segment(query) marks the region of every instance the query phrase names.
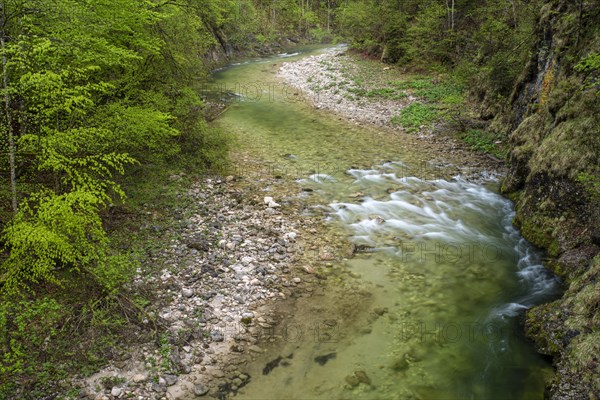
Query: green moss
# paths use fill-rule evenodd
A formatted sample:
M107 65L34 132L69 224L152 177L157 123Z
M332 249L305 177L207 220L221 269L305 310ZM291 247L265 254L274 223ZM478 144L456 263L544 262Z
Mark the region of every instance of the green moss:
M526 312L525 329L527 336L534 340L536 346L541 353L554 356L560 354L563 349L563 338L561 332L555 329L563 325L560 308L561 304L560 299L559 300L532 308Z
M515 221L521 232L524 237L536 246L547 249L550 256L558 256L560 252L560 246L557 239L554 236L555 220L547 217L536 214L529 216L524 216L520 215Z

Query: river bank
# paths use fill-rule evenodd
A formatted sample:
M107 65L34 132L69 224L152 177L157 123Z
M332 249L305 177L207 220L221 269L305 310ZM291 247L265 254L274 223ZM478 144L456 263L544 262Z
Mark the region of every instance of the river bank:
M182 203L189 204L188 216L179 221L180 230L170 226L165 234L172 236L170 244L144 265L128 289L133 292L153 293L153 303L145 309L151 320L143 321L160 333L158 343L153 340L119 352L106 368L90 377L76 381L75 385L83 387L81 395L89 399L136 398L144 399L183 398L191 395L219 397L244 385L251 378L235 368L246 356L263 352L256 344L261 335L278 322L273 309L281 313L292 298L308 295L321 283L313 268L302 268L299 261L312 252L305 246L317 232L314 221L299 218L286 202L261 195L254 182L249 181L242 191L231 176L224 178L212 177L196 183L180 196ZM149 223L146 229L161 229ZM179 174L169 179L182 179Z

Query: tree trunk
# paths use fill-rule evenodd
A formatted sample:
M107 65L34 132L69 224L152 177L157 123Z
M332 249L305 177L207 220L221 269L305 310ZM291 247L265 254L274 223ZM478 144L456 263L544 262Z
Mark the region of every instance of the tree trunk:
M327 32L330 33L330 25L331 11L331 7L330 0L327 0Z
M515 1L513 0L509 0L509 1L511 5L513 16L513 20L515 28L518 26L518 22L516 8Z
M16 214L18 210L16 180L16 167L15 156L16 150L10 105L10 97L8 91L8 81L7 62L8 62L5 50L5 31L3 28L0 32L0 47L2 51L2 65L3 69L2 86L4 93L4 101L9 147L9 159L10 179L11 201L13 212ZM4 4L0 2L0 26L4 27L6 22L4 18Z
M454 21L455 9L455 0L452 0L451 17L451 29L454 30L454 25L455 25Z

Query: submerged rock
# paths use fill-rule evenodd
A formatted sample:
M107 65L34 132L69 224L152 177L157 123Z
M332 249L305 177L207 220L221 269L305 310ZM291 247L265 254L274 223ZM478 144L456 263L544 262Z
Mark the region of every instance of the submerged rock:
M361 370L359 370L354 372L354 376L356 377L358 381L367 385L371 385L371 380L368 376L365 371Z
M359 385L360 383L359 379L355 376L353 375L349 375L345 377L346 384L347 382L351 387L355 387Z
M337 354L336 352L332 352L327 354L315 357L314 360L317 363L322 366L326 364L329 360L334 359L336 358Z
M392 363L391 368L395 371L399 372L408 369L410 365L406 359L406 355L404 354L399 358Z

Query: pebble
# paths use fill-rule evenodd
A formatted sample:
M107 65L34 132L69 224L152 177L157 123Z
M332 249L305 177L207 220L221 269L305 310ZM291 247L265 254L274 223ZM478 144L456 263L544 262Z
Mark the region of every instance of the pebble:
M303 269L306 273L311 274L315 274L316 272L316 271L313 267L306 265L308 266L304 266Z
M217 331L212 331L210 334L211 339L215 342L220 342L224 341L224 336L221 332Z
M123 391L124 390L118 387L113 387L111 391L111 395L115 397L118 397L122 395Z
M164 379L165 381L167 386L172 386L176 384L178 380L178 377L174 375L166 374L168 375L164 375Z
M291 241L295 241L297 237L297 233L295 232L289 232L284 235L284 238Z
M249 351L257 353L262 353L263 351L263 349L256 345L253 345L248 348Z
M202 396L206 395L209 391L209 390L205 385L201 384L195 384L194 387L194 394L197 396Z

